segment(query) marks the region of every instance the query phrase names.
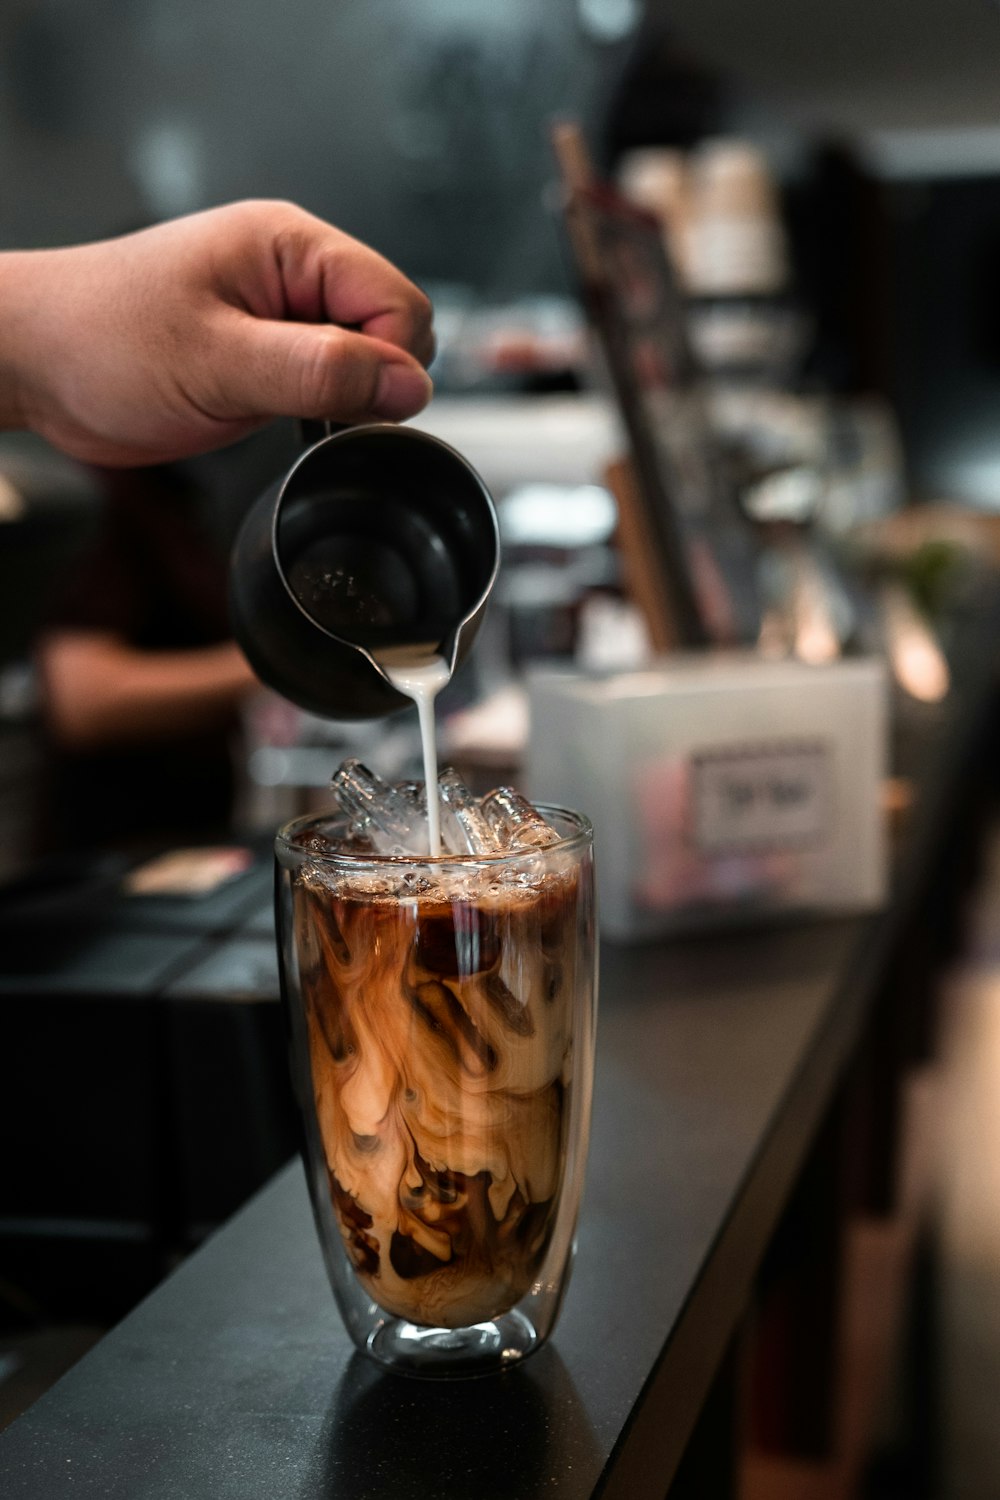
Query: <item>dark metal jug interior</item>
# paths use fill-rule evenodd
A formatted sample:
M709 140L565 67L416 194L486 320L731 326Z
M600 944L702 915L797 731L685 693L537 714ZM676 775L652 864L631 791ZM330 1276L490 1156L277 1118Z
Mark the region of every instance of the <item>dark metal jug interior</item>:
M234 630L261 679L300 705L332 717L370 717L409 704L380 674L368 654L390 646L429 643L455 662L467 652L497 571L499 546L495 511L480 478L461 456L441 442L415 430L380 424L338 432L305 452L278 489L261 498L248 518L234 553L232 592Z

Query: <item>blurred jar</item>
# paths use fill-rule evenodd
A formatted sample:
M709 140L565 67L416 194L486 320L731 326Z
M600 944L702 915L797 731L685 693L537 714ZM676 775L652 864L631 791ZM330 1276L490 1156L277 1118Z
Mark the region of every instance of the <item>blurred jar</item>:
M696 356L711 380L721 383L787 385L804 345L807 323L791 298L789 255L776 184L763 154L751 143L738 140L710 140L691 153L683 275L688 299L688 330Z
M713 387L787 386L804 346L809 325L792 298L789 254L778 189L764 154L752 142L736 139L710 139L690 152L667 148L643 148L625 154L617 174L622 191L631 200L655 215L663 226L664 247L686 301L688 337L701 368Z

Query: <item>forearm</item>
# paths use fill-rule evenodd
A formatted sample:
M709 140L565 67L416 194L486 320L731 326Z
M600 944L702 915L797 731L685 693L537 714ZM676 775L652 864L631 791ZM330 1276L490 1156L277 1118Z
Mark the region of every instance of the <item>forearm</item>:
M43 640L38 654L48 718L56 739L65 746L82 749L172 738L223 724L257 682L248 664L232 643L184 651L147 652L134 650L112 636L64 635Z

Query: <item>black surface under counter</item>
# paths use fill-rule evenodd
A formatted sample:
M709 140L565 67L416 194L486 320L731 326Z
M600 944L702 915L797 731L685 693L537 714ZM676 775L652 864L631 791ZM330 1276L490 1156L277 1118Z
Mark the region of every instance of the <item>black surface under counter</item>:
M277 999L279 991L278 965L272 918L272 931L269 937L243 931L217 943L196 957L192 964L165 986L163 993L165 1000L207 1000L274 1003Z
M254 917L261 908L270 909L272 902L272 859L269 841L257 840L251 849L253 861L248 868L207 893L178 896L121 894L115 908L114 919L116 926L136 931L217 934L235 929Z
M182 896L128 894L125 881L135 861L112 855L90 861L49 861L20 884L0 892L0 1001L7 997L109 997L146 1002L161 994L170 982L204 960L235 930L251 923L265 932L272 923L272 858L269 847L260 843L248 868L208 893ZM271 996L278 994L273 962Z
M353 1500L565 1497L662 1495L742 1307L808 1132L799 1116L803 1086L816 1109L826 1091L808 1074L818 1046L824 1069L836 1065L838 1018L851 1011L837 992L866 924L848 920L633 951L605 949L593 1142L575 1273L551 1344L516 1369L495 1377L440 1385L383 1374L354 1351L340 1325L324 1275L299 1166L287 1170L0 1439L0 1490L9 1500L68 1495L123 1500L250 1500L350 1496Z

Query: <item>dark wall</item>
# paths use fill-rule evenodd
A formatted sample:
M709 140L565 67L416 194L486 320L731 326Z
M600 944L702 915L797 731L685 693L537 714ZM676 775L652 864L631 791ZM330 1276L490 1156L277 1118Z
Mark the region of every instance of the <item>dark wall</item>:
M0 9L0 247L79 241L246 194L292 197L377 246L421 281L461 283L493 301L567 285L557 234L543 194L553 175L545 125L556 112L581 114L606 165L629 146L661 142L690 144L707 133L748 129L782 152L805 292L822 335L816 374L836 387L882 389L898 403L919 489L993 500L1000 450L996 428L1000 375L995 350L1000 130L990 148L1000 64L1000 12L985 0L837 0L763 0L751 7L733 0L385 0L243 0L239 7L212 0L8 0ZM905 132L970 129L979 177L963 176L961 138L952 141L950 175L915 183L886 164ZM802 166L801 143L836 149Z
M456 280L509 295L559 277L557 249L540 200L552 172L544 122L554 112L595 113L621 44L586 22L595 5L569 0L420 0L285 0L281 3L172 0L8 0L0 13L0 246L58 243L98 236L222 200L251 195L290 197L366 239L423 279Z
M930 498L956 497L991 508L1000 508L1000 175L895 184L891 195L894 284L894 389L908 442L912 473L919 491Z

